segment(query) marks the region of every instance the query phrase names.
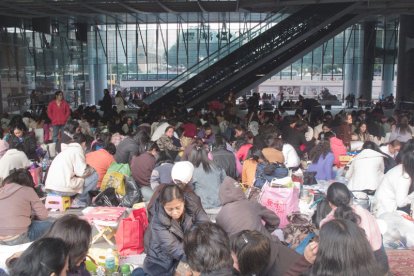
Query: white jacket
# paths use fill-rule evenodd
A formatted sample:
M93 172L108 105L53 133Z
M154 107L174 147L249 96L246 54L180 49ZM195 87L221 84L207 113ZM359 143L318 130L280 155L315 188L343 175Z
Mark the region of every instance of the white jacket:
M408 195L409 188L411 184L411 179L408 174L403 171L403 166L404 165L400 164L390 170L386 173L375 194L375 203L376 201L375 213L377 217L386 212L391 212L396 211L398 207L403 207L411 203L414 199L414 192Z
M300 164L300 159L296 151L293 147L292 145L286 143L284 144L283 145L282 151L284 158L285 162L284 163L287 168L291 168L298 167Z
M376 190L382 179L384 175L384 158L386 156L376 151L369 149L364 149L350 162L349 168L345 176L348 181L348 187L351 191L364 190Z
M26 168L30 166L31 164L30 160L29 160L24 152L16 149L10 149L6 151L6 153L0 159L0 182L1 184L1 179L4 180L10 174L10 170L17 169Z
M84 178L80 178L85 174L87 166L84 151L81 145L77 143L71 143L68 145L62 144L62 152L57 155L50 166L45 185L45 188L49 190L74 194L83 192Z

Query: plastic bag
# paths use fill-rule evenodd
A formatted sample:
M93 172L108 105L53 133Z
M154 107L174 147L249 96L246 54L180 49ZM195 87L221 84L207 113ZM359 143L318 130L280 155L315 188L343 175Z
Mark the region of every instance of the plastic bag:
M119 163L113 162L110 166L107 171L107 173L112 172L117 172L121 173L125 176L131 176L131 172L129 164Z
M260 196L259 202L277 215L278 215L280 219L280 223L279 228L283 228L289 223L287 217L289 215L294 212L297 212L299 208L299 189L294 187L292 188L272 187L267 184L265 184L262 189L262 192Z
M110 172L107 172L102 180L100 190L103 191L110 187L116 188L115 189L116 193L120 195L125 195L125 183L124 179L125 177L122 173L114 171Z
M142 194L140 189L132 177L125 177L125 188L126 192L124 197L122 198L121 202L121 206L128 207L130 208L136 203L142 202L143 200Z

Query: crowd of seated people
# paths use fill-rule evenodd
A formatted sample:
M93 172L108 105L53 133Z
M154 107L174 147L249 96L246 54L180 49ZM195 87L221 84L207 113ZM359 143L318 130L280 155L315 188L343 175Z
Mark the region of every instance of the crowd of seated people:
M154 114L144 107L134 120L123 110L118 113L114 110L101 117L95 105L72 111L57 141L57 154L52 160L44 183L46 192L71 197L73 208L83 208L91 204L93 192L99 190L105 174L113 162L128 164L132 177L148 205L149 225L145 235L146 260L141 275L170 275L184 263L188 264L195 275L315 275L336 274L342 268L340 275L385 275L389 267L373 216L350 203L350 190L368 190L376 196L375 216L401 209L408 210L414 196L413 171L414 165L413 118L410 112L397 111L388 119L379 107L347 113L342 111L334 115L329 111L310 120L308 112L298 111L293 115L282 114L278 111L261 113L254 109L244 118L216 110L186 110L174 107L161 114ZM24 116L2 116L3 138L0 142L0 206L12 206L22 219L17 220L12 213L5 215L0 232L0 244L17 244L36 240L52 226L27 171L33 162L41 161L45 154L33 131L42 127L45 143L51 143L50 118L42 114L38 117ZM315 180L333 182L341 178L345 183L332 185L327 197L332 210L321 224L319 241L310 242L303 257L282 244L273 233L279 226L280 218L274 213L258 203L247 198L243 189L254 186L257 169L272 168L272 164L294 171L304 167L302 161L310 163L306 170L316 172ZM69 270L81 270L86 248L72 256L69 238L47 233L43 238L62 239L65 246L61 256L69 256ZM353 159L345 168L339 159L360 144ZM355 253L345 257L339 250L331 250L330 243ZM17 200L10 201L12 196L25 201L17 207ZM18 259L11 267L10 271L17 271ZM358 258L366 261L351 266ZM84 239L91 238L87 228ZM216 243L217 251L211 250ZM28 257L22 254L21 261Z

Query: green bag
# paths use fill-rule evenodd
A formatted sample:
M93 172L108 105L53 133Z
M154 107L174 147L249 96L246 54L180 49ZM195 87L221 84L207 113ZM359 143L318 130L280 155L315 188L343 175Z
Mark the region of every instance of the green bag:
M129 164L128 164L113 162L110 166L107 171L107 173L112 172L118 172L122 174L127 177L129 177L131 176L131 172Z

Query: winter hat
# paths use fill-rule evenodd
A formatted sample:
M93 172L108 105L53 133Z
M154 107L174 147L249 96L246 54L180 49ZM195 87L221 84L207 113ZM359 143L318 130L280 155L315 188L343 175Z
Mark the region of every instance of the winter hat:
M192 178L194 170L194 167L192 163L188 161L179 161L181 162L176 162L173 167L171 173L171 177L173 181L173 182L177 184L179 182L186 184L190 182Z
M9 148L9 144L5 141L4 140L0 140L0 158L4 155Z

